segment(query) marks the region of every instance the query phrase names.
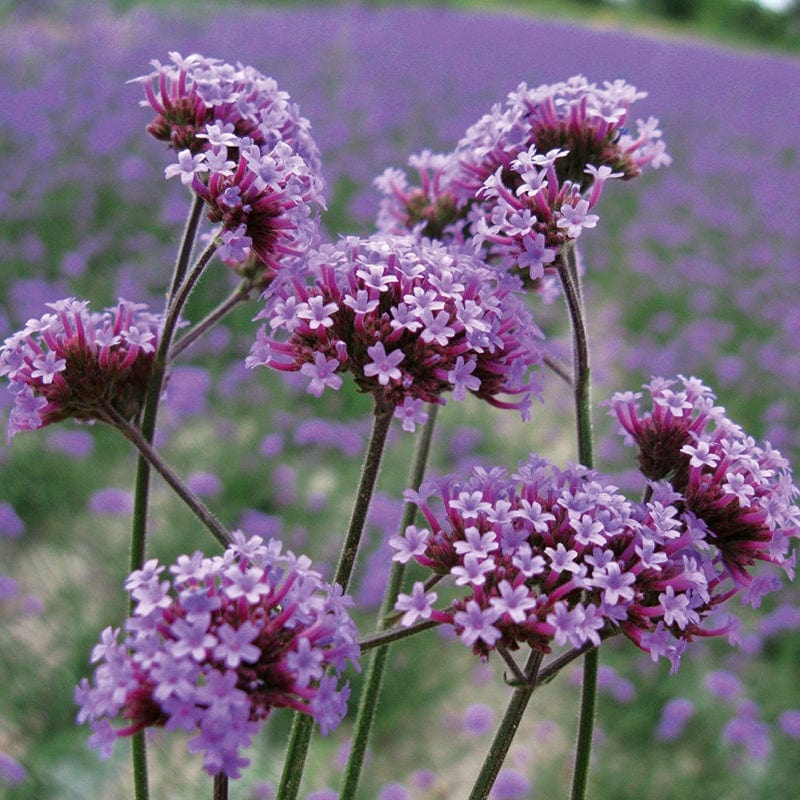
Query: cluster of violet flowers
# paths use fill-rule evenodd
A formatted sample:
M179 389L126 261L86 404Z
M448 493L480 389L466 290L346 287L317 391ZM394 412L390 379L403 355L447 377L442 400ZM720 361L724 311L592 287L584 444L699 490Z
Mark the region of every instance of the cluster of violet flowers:
M779 573L757 574L752 569L764 561L793 576L800 519L789 464L774 448L756 444L716 406L714 394L696 378L654 379L648 386L653 408L642 413L639 393L617 393L609 406L637 451L646 494L633 502L593 466L588 350L576 241L599 221L594 211L607 180L636 178L644 167L670 163L656 119L629 121L630 106L645 95L621 80L598 87L581 76L530 90L524 83L471 127L450 154L412 156L422 185L411 188L404 173L390 168L375 183L383 192L374 236L323 243L317 220L326 203L319 155L307 122L273 80L241 64L173 53L139 80L155 117L146 130L176 154L164 176L180 178L194 200L163 313L124 301L98 315L74 297L58 301L0 347L0 369L15 399L8 437L68 418L107 423L140 450L132 534L129 617L121 627L105 629L91 656L96 672L77 687L78 721L92 724L91 745L107 756L119 736L132 736L136 800L148 797L144 731L154 726L193 733L188 749L201 753L219 799L249 761L242 753L273 708L288 707L296 714L277 797L296 798L314 722L327 734L345 717L349 690L343 672L374 649L362 693L341 797L355 796L390 644L438 623L453 626L460 641L484 659L496 650L511 670L515 691L475 783L471 799L488 797L531 693L574 659L584 655L584 685L572 797L586 797L599 645L618 632L676 669L686 645L696 636L735 635L736 622L721 609L737 592L754 607L781 583ZM153 447L158 406L174 360L234 307L258 291L265 303L246 366L302 373L314 398L341 387L346 373L374 402L374 426L333 580L324 582L305 556L284 552L280 542L228 531ZM423 481L437 407L468 394L528 419L546 365L568 383L575 404L578 462L561 467L535 452L511 474L503 467L476 467L470 475ZM391 423L396 418L409 433L422 426L394 548L393 565L375 634L358 638L347 592ZM145 555L149 468L157 469L225 549L221 555L185 554L168 569ZM243 277L241 288L193 326L182 319L186 299L215 256ZM563 293L575 345L571 369L548 356L529 304ZM406 564L412 559L433 572L431 578L402 593ZM217 227L190 265L202 214ZM433 585L448 577L456 598L439 608ZM565 652L543 665L554 646Z
M264 365L283 371L299 371L309 378L308 392L319 398L326 387L337 390L342 384L341 372L350 372L359 389L373 395L378 406L392 408L406 430L414 431L417 423L425 421L423 403L444 404L443 393L452 391L454 399L464 400L467 390L495 406L519 409L524 419L530 418L531 395L540 392L536 375L528 376L530 367L541 365L540 333L519 295L520 282L469 255L456 253L402 236L377 235L363 241L350 236L310 254L302 277L292 275L273 283L266 293L266 308L257 316L269 321L258 330L257 340L246 362L249 367ZM499 395L520 395L516 403Z
M607 477L573 464L562 470L535 453L511 477L501 468L477 468L466 478L447 477L406 496L421 509L428 527L412 526L391 540L395 560L404 563L413 558L438 576L450 575L465 594L443 609L433 607L438 595L416 581L411 595L400 594L396 606L406 627L423 618L453 625L462 642L484 658L493 649L515 650L524 644L548 654L553 645L580 649L620 632L653 657L669 657L675 672L685 647L694 637L724 635L736 639L737 619L718 617L717 608L737 593L754 608L760 606L762 596L783 586L779 574L749 572L761 561L776 565L793 579L796 557L789 544L800 528L800 511L787 460L769 446L758 446L714 404L714 395L696 379L680 377L675 380L656 379L648 385L654 408L642 415L637 403L640 393L617 394L608 405L636 446L642 473L649 481L646 501L635 503L625 499ZM435 496L441 510L436 514L428 499Z
M378 229L390 231L412 230L429 237L481 248L484 256L508 268L518 268L533 283L551 277L557 256L567 245L576 241L584 230L596 227L599 217L592 212L608 179L635 179L645 166L659 167L671 164L656 118L637 120L635 136L626 127L631 104L647 95L621 80L599 87L580 75L567 81L530 88L524 83L508 96L505 106L497 104L469 129L453 151L441 155L425 151L409 158L409 165L419 173L420 186L411 186L405 172L389 167L374 183L384 195L377 218ZM544 283L553 291L552 279Z
M314 717L323 733L336 727L346 711L350 685L338 683L348 659L358 666L357 630L347 611L348 600L322 579L306 557L281 552L281 542L236 532L230 547L221 556L205 557L200 551L179 558L169 569L173 581L163 579L165 567L153 558L131 574L124 585L135 604L120 641L120 629L106 628L90 659L97 665L92 686L84 677L75 694L81 709L77 721L92 721L91 745L108 757L117 738L152 726L197 733L189 742L190 751L203 753L204 767L212 776L221 772L236 779L250 760L240 755L274 707L291 707ZM110 721L122 715L129 723L122 729L114 729Z

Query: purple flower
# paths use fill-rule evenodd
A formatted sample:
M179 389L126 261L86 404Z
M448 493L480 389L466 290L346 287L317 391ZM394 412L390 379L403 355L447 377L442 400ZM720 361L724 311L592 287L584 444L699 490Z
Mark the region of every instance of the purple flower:
M7 786L15 786L24 783L27 779L27 772L25 768L10 756L6 753L0 752L0 784Z
M28 320L24 329L5 340L0 350L0 374L8 379L10 392L16 397L8 422L9 441L20 430L32 430L65 419L111 421L109 409L128 419L136 415L141 406L162 324L161 317L148 312L145 306L120 299L117 306L100 313L90 313L87 302L70 298L46 304L54 312Z
M418 243L408 237L377 236L370 239L344 239L336 246L326 245L308 256L309 285L296 275L273 283L265 294L267 307L259 316L269 322L262 326L246 363L249 367L264 365L285 371L300 371L311 379L307 390L319 397L326 388L339 388L342 372L350 371L360 389L372 393L380 404L402 410L405 430L412 430L422 417L414 401L443 403L442 393L453 389L455 399L463 399L467 390L497 406L515 408L527 415L532 395L539 389L529 369L540 364L539 331L517 296L518 282L466 255L449 253L443 248ZM500 395L520 396L515 401Z
M5 502L0 502L0 537L3 537L15 539L20 537L24 533L25 527L23 522L16 513L12 505Z
M619 422L629 441L637 446L640 471L651 481L666 480L680 496L679 503L684 509L680 519L687 532L681 535L697 542L697 551L712 544L716 552L710 555L697 552L697 563L717 582L728 576L754 607L758 605L762 595L777 588L780 582L751 575L749 569L759 561L780 565L793 578L795 555L790 552L790 539L800 536L800 512L795 502L800 491L792 482L792 473L788 461L767 442L760 446L725 415L723 408L715 405L715 395L697 379L680 376L676 379L655 378L644 387L652 397L652 410L641 413L638 402L642 394L618 393L610 400L611 413Z
M281 543L234 532L234 542L221 557L181 556L171 570L175 580L162 580L165 568L153 559L131 575L125 585L137 603L121 637L119 630L106 629L91 657L96 666L92 684L85 678L75 690L79 722L91 722L94 733L89 744L109 756L115 739L154 725L195 732L188 749L203 753L205 769L211 774L222 772L235 779L249 762L240 755L273 707L288 707L313 715L325 733L336 726L345 713L349 687L337 685L348 660L358 667L357 631L347 611L348 598L321 580L307 558L281 552ZM125 726L114 729L109 722L119 716L126 720Z
M507 266L521 268L532 282L541 279L565 244L578 238L584 229L595 227L599 217L588 212L598 203L605 182L612 178L630 179L639 175L646 164L655 167L670 164L656 119L637 120L635 135L628 132L626 124L631 104L647 95L620 80L599 87L578 75L564 82L532 88L522 83L509 96L505 108L498 105L469 128L453 152L436 155L426 151L408 160L419 173L421 186L411 187L404 172L389 168L374 183L383 196L377 220L379 230L395 233L409 232L463 246L470 242L483 248L486 256Z
M102 514L130 514L133 509L133 497L130 491L121 489L114 487L109 487L97 491L91 496L89 505L92 512Z
M490 732L495 720L495 714L493 709L485 704L479 703L468 706L465 710L461 722L462 729L469 737L481 737L486 735Z
M146 130L157 139L168 142L177 153L187 148L190 156L220 147L236 147L241 137L248 137L268 153L280 141L289 143L314 170L319 172L319 155L317 147L309 132L309 122L299 114L286 93L279 90L275 80L248 66L233 66L216 59L194 54L184 58L178 52L169 52L171 63L163 64L156 60L152 60L153 72L132 81L141 83L148 103L157 114ZM189 163L185 155L179 162L181 172L189 172ZM196 171L197 162L193 162L191 170Z
M276 82L248 66L228 64L196 54L184 58L172 51L169 64L152 61L154 72L135 80L142 83L147 101L157 115L147 130L158 139L166 141L178 152L178 163L165 168L166 178L178 176L208 204L208 219L223 226L218 242L218 256L236 267L238 271L266 285L286 259L302 253L319 235L311 213L311 206L325 207L318 149L309 133L309 122L299 115L285 92L279 91Z
M527 778L517 770L506 768L501 770L498 774L490 794L491 800L525 800L530 796L531 786Z
M656 736L659 740L666 741L678 738L682 733L687 723L695 713L695 704L687 698L674 698L667 702L663 708L661 717L656 730Z

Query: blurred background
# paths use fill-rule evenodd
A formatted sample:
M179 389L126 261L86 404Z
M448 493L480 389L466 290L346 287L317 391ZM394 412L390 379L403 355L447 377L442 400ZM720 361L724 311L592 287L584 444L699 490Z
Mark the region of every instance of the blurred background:
M796 463L800 452L800 291L796 278L800 264L800 3L676 0L302 4L158 2L0 2L0 176L0 336L6 337L61 296L80 295L99 310L119 297L160 305L190 201L180 184L162 179L172 154L146 135L140 85L126 83L175 50L246 63L275 78L311 121L329 186L328 236L372 232L378 195L371 182L386 166L404 167L411 153L451 149L469 125L524 81L536 86L583 74L596 83L621 78L648 92L632 116L659 116L673 165L629 183L609 186L598 208L601 224L581 237L590 317L596 402L660 375L695 374L716 390L720 405L754 437L767 439ZM100 763L74 722L73 685L90 674L89 653L103 627L122 622L135 457L113 431L67 423L18 437L0 452L0 791L11 800L75 800L130 797L128 742L121 741L111 762ZM800 611L797 586L790 585L755 612L742 610L744 637L738 649L725 642L693 643L677 676L622 641L604 645L597 741L591 778L594 799L794 798L800 759ZM370 403L347 386L316 401L297 380L242 365L256 331L257 302L239 309L175 366L165 398L158 443L166 457L228 525L282 539L329 571L335 561L369 427ZM452 800L466 796L510 693L496 659L484 665L437 631L396 646L361 797ZM532 449L561 462L575 457L568 399L556 378L548 378L544 402L529 424L475 402L450 403L440 416L431 471L462 471L477 463L513 466ZM535 695L494 797L520 800L566 796L576 718L577 673L563 675ZM386 539L395 532L413 439L396 427L370 519L369 540L354 585L362 630L371 631L387 568ZM154 798L210 797L210 783L178 735L156 736L151 757ZM216 546L159 482L154 486L150 553L162 559ZM267 798L279 772L290 717L276 712L250 754L253 764L231 790L234 798ZM634 497L642 491L630 451L622 447L602 409L597 407L598 466ZM346 723L334 735L315 741L302 796L337 786L349 737ZM193 296L186 317L197 320L234 286L237 279L216 263ZM563 309L558 303L533 310L556 350L567 352ZM2 417L11 398L0 391Z

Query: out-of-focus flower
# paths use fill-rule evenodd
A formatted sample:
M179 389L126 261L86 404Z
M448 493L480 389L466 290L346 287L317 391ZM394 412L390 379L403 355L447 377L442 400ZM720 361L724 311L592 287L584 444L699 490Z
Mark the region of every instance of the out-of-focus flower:
M664 706L656 731L656 737L662 741L669 741L679 738L683 732L686 725L695 713L695 704L687 698L679 697L669 700Z
M377 236L369 239L348 238L310 253L307 274L313 283L294 275L272 284L266 295L266 308L258 317L266 320L246 362L251 368L262 364L282 371L300 371L309 378L308 391L319 398L326 388L339 389L343 372L351 372L360 390L372 393L381 407L394 407L408 430L424 417L414 401L444 403L443 392L452 391L454 399L463 400L468 391L498 407L517 408L527 417L532 394L538 393L537 374L529 369L540 364L539 331L517 294L520 281L488 267L468 255L451 253L441 247L426 245L408 237ZM516 401L500 395L518 395Z
M35 429L68 418L80 420L107 420L107 409L111 408L126 419L133 418L140 410L163 323L162 317L149 312L145 306L120 299L117 305L100 313L90 313L87 301L69 298L46 305L54 311L29 320L23 329L6 340L0 349L0 374L9 380L9 389L15 397L15 405L9 416L8 429L9 440L19 431Z
M249 761L240 754L274 707L289 707L314 716L324 734L336 727L345 713L350 686L337 684L348 660L358 667L357 630L348 613L349 598L323 580L306 557L281 552L281 543L237 533L224 555L207 558L200 553L180 557L169 569L173 579L166 579L163 566L153 559L129 576L125 587L137 604L123 631L106 628L90 659L97 664L92 684L85 677L75 691L79 722L90 721L93 731L89 744L107 758L116 739L155 725L196 734L189 742L190 751L203 753L206 772L237 778ZM128 724L115 730L110 721L122 716Z

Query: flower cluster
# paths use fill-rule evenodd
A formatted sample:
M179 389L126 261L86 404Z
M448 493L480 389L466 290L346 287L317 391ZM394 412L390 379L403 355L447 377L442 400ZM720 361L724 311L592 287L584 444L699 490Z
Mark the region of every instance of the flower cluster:
M540 280L566 243L576 240L584 229L596 227L598 216L590 212L598 202L605 182L611 178L629 179L638 176L645 165L656 167L669 164L657 119L638 120L636 136L626 130L630 104L646 95L620 80L601 87L577 75L566 82L529 89L525 83L510 94L505 108L498 104L473 125L451 153L434 156L426 152L409 161L421 174L421 187L410 188L404 173L390 168L375 183L384 195L378 217L380 229L393 231L413 229L423 235L457 242L470 240L505 265L526 270L531 280Z
M711 615L739 589L718 566L726 551L702 520L686 509L683 499L666 482L653 483L647 503L631 503L600 475L579 465L560 470L543 458L533 454L512 477L501 469L476 468L466 479L448 478L423 486L421 493L407 492L407 499L418 505L429 527L409 526L402 536L393 537L394 560L406 562L412 558L441 576L449 575L468 594L456 598L446 609L436 609L437 592L426 592L423 582L415 583L412 594L399 596L396 608L403 613L402 624L409 625L422 618L453 625L462 642L484 657L495 647L514 649L523 643L547 653L552 644L579 647L599 644L602 639L620 631L654 658L668 657L676 670L687 642L698 636L732 634L737 621ZM784 523L793 527L781 533L797 535L797 513L792 511ZM427 498L436 496L442 504L436 513ZM751 543L756 550L760 534Z
M266 295L266 308L258 317L265 319L247 362L248 366L266 365L284 371L300 371L309 378L308 392L320 397L326 387L338 389L342 384L341 372L350 371L361 391L372 393L381 407L394 407L412 431L423 402L443 404L442 393L452 390L455 399L462 400L468 391L496 406L518 409L527 417L532 394L539 390L530 368L541 363L538 341L541 335L518 295L519 280L484 265L475 258L418 242L410 237L377 236L367 239L348 238L310 253L307 272L312 285L295 275L273 283ZM519 395L518 399L501 399L500 395Z
M323 582L306 557L281 552L281 543L237 533L224 555L208 558L199 553L179 557L171 567L172 581L164 579L164 567L153 559L131 574L124 585L137 604L121 639L119 630L106 629L91 656L97 665L92 685L85 677L75 691L80 723L90 721L94 732L89 743L107 758L116 739L153 726L196 733L189 743L190 751L203 753L206 772L236 778L249 761L240 755L273 707L289 707L314 716L324 734L336 727L346 712L349 685L337 686L348 659L358 668L357 630L348 613L349 598L336 587ZM109 721L122 715L129 723L116 730Z
M319 150L311 134L309 121L300 115L297 105L291 102L288 93L279 90L276 81L249 66L227 64L218 59L192 54L184 58L177 52L169 52L171 63L163 64L156 60L150 61L154 71L131 81L142 84L146 98L140 105L151 107L156 116L146 130L157 139L166 142L178 153L186 149L194 156L212 147L213 134L209 126L239 138L249 138L266 153L280 142L287 143L304 159L315 174L320 172Z
M265 77L251 67L234 66L194 54L184 59L177 53L170 53L172 64L164 65L154 60L155 72L137 79L144 85L147 104L158 114L147 130L157 138L167 141L178 153L178 161L165 169L166 178L178 177L208 204L207 219L222 226L218 241L218 256L244 273L270 279L283 258L299 255L317 240L318 230L311 208L325 206L318 150L309 132L310 125L271 78Z
M133 418L140 409L147 386L153 357L158 344L163 321L161 316L150 313L145 306L120 299L117 305L100 313L90 313L87 301L69 298L46 304L53 312L28 321L23 329L7 339L0 348L0 374L9 380L9 390L15 397L15 404L9 416L8 429L9 440L19 431L35 429L67 418L108 421L109 407L127 419Z
M627 437L638 449L640 471L651 481L667 480L679 497L685 523L698 529L717 552L717 557L708 561L707 568L715 574L730 577L738 588L746 589L751 602L757 604L760 594L776 588L771 580L756 579L747 570L759 561L781 565L791 576L795 564L796 552L789 555L790 537L798 536L800 513L795 501L800 490L793 484L789 462L766 442L761 447L725 415L725 409L715 405L715 395L697 379L680 376L676 379L655 378L644 387L652 397L652 409L642 413L639 406L642 393L617 393L610 401L611 413L619 422Z

